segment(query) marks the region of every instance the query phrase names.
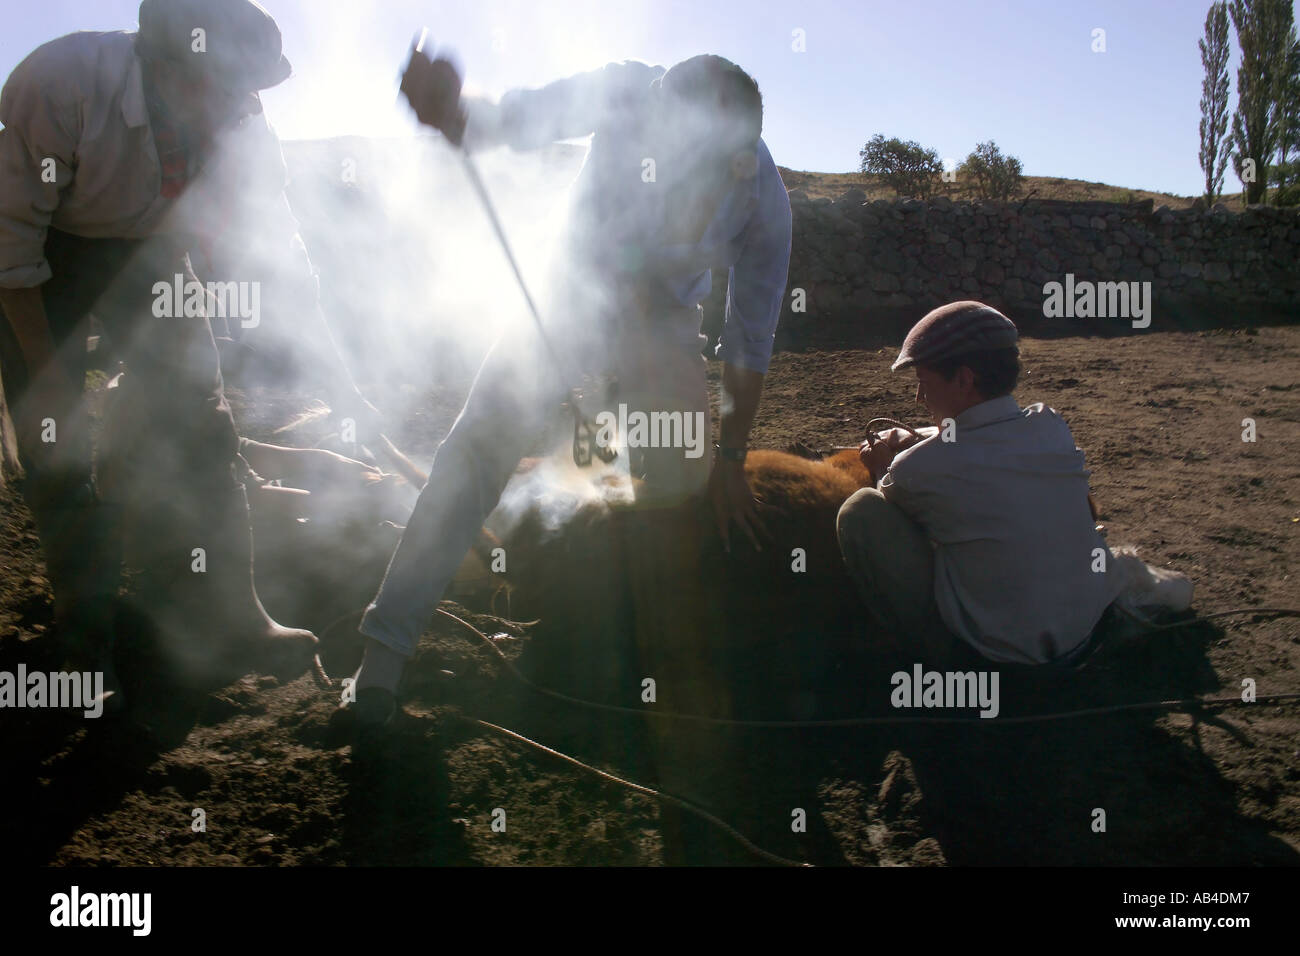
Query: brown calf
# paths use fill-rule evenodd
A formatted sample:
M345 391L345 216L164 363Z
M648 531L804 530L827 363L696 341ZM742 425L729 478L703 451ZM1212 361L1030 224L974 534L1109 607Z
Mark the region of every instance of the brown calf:
M716 656L808 641L859 630L859 600L842 562L835 530L836 515L847 497L872 482L856 451L850 450L816 461L777 451L751 451L745 473L762 510L766 533L759 551L733 531L730 554L724 551L708 502L696 500L675 508L646 510L596 501L582 505L558 528L548 527L542 507L534 507L499 537L506 564L502 577L509 595L508 614L519 620L538 619L546 635L560 635L577 654L601 654L602 647L627 636L635 639L641 657L697 658L704 645Z

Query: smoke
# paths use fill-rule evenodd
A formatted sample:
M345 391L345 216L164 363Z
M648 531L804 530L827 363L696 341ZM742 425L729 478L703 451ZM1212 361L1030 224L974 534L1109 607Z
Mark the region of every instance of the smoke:
M356 138L285 145L292 177L289 194L321 281L322 302L336 339L363 390L377 388L390 403L399 398L393 385L414 385L417 392L434 383L454 383L463 388L496 336L517 337L531 326L519 287L456 153L438 138L424 136L408 140L364 140ZM582 157L580 148L561 149L537 154L513 154L499 149L475 159L535 301L548 302L558 240L564 234L569 185ZM401 406L381 409L399 420L410 410Z
M557 447L553 454L529 463L512 477L487 525L489 530L504 541L527 515L534 515L544 536L554 534L570 522L579 511L588 511L595 515L614 507L632 505L634 498L634 490L627 463L627 455L622 453L609 464L594 459L590 467L579 469L565 447Z
M548 102L564 119L552 119L530 105L522 150L504 146L477 153L474 160L563 367L537 341L521 290L480 198L471 186L459 152L434 132L380 138L352 136L282 143L282 159L266 151L266 120L255 116L225 138L224 153L211 167L217 188L187 196L187 217L217 227L205 262L194 264L201 280L223 282L265 282L257 327L220 329L260 352L276 386L319 399L330 371L330 335L360 388L385 414L390 432L421 414L433 386L462 399L493 340L531 340L529 356L508 386L520 395L547 394L530 386L559 378L573 385L574 371L601 374L620 318L653 319L675 346L696 347L699 319L693 299L731 237L718 237L698 255L694 248L730 185L728 162L698 111L665 107L656 90L644 112L616 119L593 171L587 147L553 140L578 133L573 116L596 115L605 103L651 90L648 69L611 73L628 91L597 92L574 85L574 102ZM606 465L593 472L574 469L562 451L563 463L539 466L511 485L502 506L507 524L538 500L545 524L553 530L587 504L617 500L629 493ZM401 59L347 71L390 77L393 90L374 109L399 111L412 122L394 87ZM317 295L330 333L315 323L312 305ZM248 180L253 157L261 158L259 179ZM276 199L287 172L286 203ZM319 277L318 291L307 279L313 270ZM648 295L647 282L664 281ZM302 242L290 241L296 224Z
M191 259L200 282L249 290L259 298L257 323L213 319L214 335L240 341L233 358L254 354L242 369L233 360L225 370L233 386L256 382L323 398L338 380L330 337L359 386L395 426L414 410L410 405L435 384L464 391L494 338L515 339L533 329L520 288L478 195L472 190L460 154L434 132L387 138L342 137L326 140L277 143L261 115L219 134L199 179L191 184L168 218L167 229L193 235ZM546 311L555 300L551 280L565 265L555 255L567 228L570 186L584 158L584 147L559 144L535 151L490 150L473 159L535 301ZM377 107L406 112L394 89ZM396 80L396 64L387 63L382 72Z

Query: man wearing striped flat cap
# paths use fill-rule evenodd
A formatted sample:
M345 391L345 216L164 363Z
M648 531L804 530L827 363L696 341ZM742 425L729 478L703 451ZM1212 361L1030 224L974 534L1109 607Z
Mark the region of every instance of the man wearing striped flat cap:
M925 406L935 424L916 435L897 428L864 441L860 455L877 482L846 500L836 525L842 553L875 625L932 663L1072 664L1085 656L1096 625L1121 588L1119 576L1106 573L1113 561L1093 521L1084 457L1062 417L1041 402L1021 408L1012 394L1020 372L1017 326L993 307L972 300L946 304L925 316L908 334L892 370L915 369L917 403Z
M124 551L139 573L134 597L189 666L223 661L306 666L317 642L309 631L281 626L266 613L254 586L249 512L235 424L226 396L212 319L256 334L318 373L336 411L363 424L375 419L335 348L320 306L318 281L284 191L288 176L278 140L263 114L259 92L285 81L291 71L276 21L253 0L141 0L138 31L75 32L42 44L16 67L0 89L0 382L14 421L22 493L35 518L54 598L55 634L70 670L103 672L108 706L123 703L112 663ZM83 397L91 319L100 333L97 353L125 366L107 424L92 444L90 407ZM240 320L190 289L240 289ZM205 554L204 572L195 574L193 548ZM268 319L261 322L264 285Z

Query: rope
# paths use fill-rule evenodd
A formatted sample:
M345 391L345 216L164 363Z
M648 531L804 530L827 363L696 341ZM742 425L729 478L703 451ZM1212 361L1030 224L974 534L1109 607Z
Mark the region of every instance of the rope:
M313 656L312 675L317 684L325 690L331 690L336 686L336 682L328 675L324 669L319 653Z
M679 807L701 818L722 830L752 854L778 865L790 867L808 867L812 864L798 862L780 856L754 844L735 828L710 812L682 798L668 792L652 788L603 771L506 728L475 718L457 715L458 719L492 731L500 735L530 747L572 766L627 789Z
M795 728L864 726L888 724L971 724L971 717L880 716L817 720L742 720L676 712L633 708L590 701L568 695L537 685L520 672L488 636L468 622L440 607L436 611L458 623L477 636L516 680L536 693L577 706L644 717L679 720L723 726L790 729ZM999 725L1033 723L1133 711L1247 704L1238 697L1192 698L1146 701L1002 718L986 723ZM1300 693L1259 696L1252 703L1278 703L1300 699ZM1272 609L1299 616L1300 612L1287 609ZM1241 608L1230 612L1217 612L1218 617L1230 613L1242 613ZM1262 609L1248 609L1253 614ZM1192 622L1178 622L1180 626Z
M1116 602L1116 608L1131 619L1142 625L1149 631L1160 631L1190 626L1205 620L1248 613L1272 614L1280 616L1300 616L1300 609L1275 607L1253 608L1237 608L1202 614L1192 619L1162 624L1158 624L1135 611Z
M971 723L971 718L913 717L872 717L810 721L767 721L739 720L663 711L641 710L585 700L560 693L536 684L523 675L486 634L458 616L440 607L437 611L475 635L517 681L539 694L587 708L665 719L685 720L717 725L775 728L860 726L882 724L930 724ZM758 846L727 822L699 806L670 792L650 787L599 769L502 726L462 714L453 714L454 718L493 732L620 787L678 807L720 829L751 854L780 866L807 867L812 865L788 859ZM1244 704L1238 697L1194 698L1148 701L1000 719L999 724L1020 724L1124 712ZM1300 610L1281 608L1253 608L1215 612L1197 620L1243 613L1269 613L1300 616ZM327 689L338 685L324 670L320 657L315 655L313 677ZM1260 696L1253 703L1277 703L1300 700L1300 693ZM1156 625L1136 614L1120 608L1153 631L1185 626L1196 621ZM341 616L329 626L328 630L352 615Z
M874 434L876 425L882 424L897 428L903 429L919 439L924 439L918 430L903 422L895 419L884 417L870 419L866 426L866 431Z
M758 846L729 824L706 810L670 792L659 790L613 775L499 725L457 713L452 715L456 719L484 728L532 748L579 769L595 775L606 781L666 803L675 805L724 831L748 851L763 859L781 866L797 867L812 866L779 856ZM319 654L313 658L313 677L326 689L333 689L340 684L325 673ZM439 608L438 610L472 631L504 659L499 650L487 636L467 622ZM338 618L325 628L325 633L356 614L352 612Z
M536 685L520 672L488 636L467 621L439 606L438 612L458 623L479 638L513 677L527 687L543 695L584 707L647 716L738 726L777 727L849 726L888 723L971 723L968 718L883 717L825 721L745 721L633 709L583 700ZM781 866L799 867L812 865L784 858L755 844L727 822L698 806L667 791L658 790L606 772L499 725L458 714L456 718L511 739L618 786L679 807L720 829L753 855ZM1142 702L1002 719L1001 724L1037 722L1128 711L1245 703L1237 697L1224 697ZM1300 700L1300 693L1258 696L1256 704ZM1285 609L1248 609L1255 612L1269 611L1300 615L1300 611ZM1242 608L1207 616L1226 616L1232 613L1242 613Z

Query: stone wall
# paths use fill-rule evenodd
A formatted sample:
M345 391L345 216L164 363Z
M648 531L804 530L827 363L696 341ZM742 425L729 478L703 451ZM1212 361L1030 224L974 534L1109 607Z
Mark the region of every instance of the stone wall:
M849 336L875 313L903 313L917 318L931 308L954 299L975 298L1001 308L1020 323L1043 318L1045 283L1065 283L1068 272L1079 282L1149 282L1157 320L1161 307L1185 301L1264 304L1300 316L1300 216L1296 210L1259 206L1237 213L1220 205L1209 211L1153 209L1150 201L1126 205L1056 201L958 202L947 199L866 201L861 190L852 189L836 200L808 199L798 189L792 191L793 252L778 344L787 344L824 331ZM721 275L710 311L716 313L727 278ZM801 288L806 296L805 312L791 311Z

